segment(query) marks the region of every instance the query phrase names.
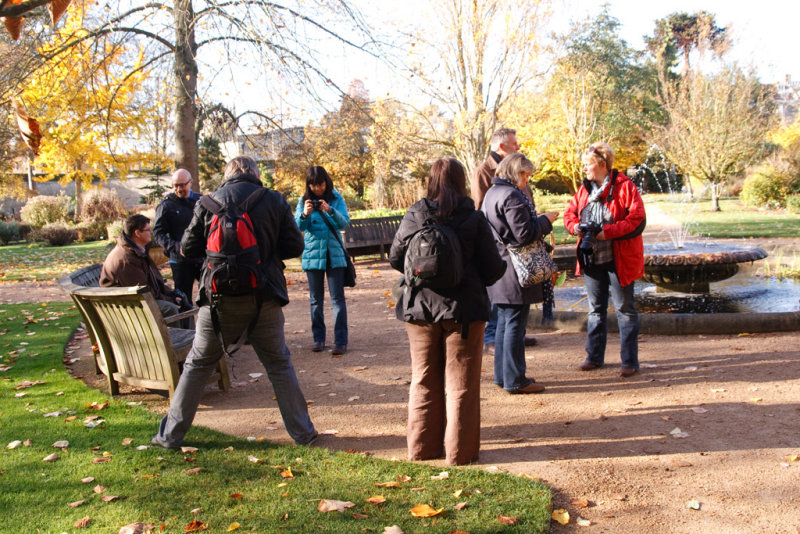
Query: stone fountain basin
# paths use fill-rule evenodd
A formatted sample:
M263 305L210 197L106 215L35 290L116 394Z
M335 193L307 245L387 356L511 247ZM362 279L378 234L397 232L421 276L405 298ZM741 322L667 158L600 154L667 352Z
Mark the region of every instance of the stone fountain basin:
M707 242L689 242L680 247L665 243L647 244L644 248L645 273L643 280L654 284L659 292L674 291L689 293L708 293L709 284L729 278L738 272L738 264L767 258L767 254L761 247Z

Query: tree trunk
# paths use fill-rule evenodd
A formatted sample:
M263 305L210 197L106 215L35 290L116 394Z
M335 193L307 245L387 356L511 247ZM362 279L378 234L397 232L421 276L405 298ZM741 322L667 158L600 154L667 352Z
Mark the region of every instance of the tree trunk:
M719 192L720 184L713 183L711 184L712 206L712 211L717 212L721 211L719 203Z
M75 185L75 211L73 215L73 220L80 223L80 215L82 208L83 203L82 194L82 185L83 177L78 173L74 181Z
M187 169L194 179L192 186L195 191L199 191L198 166L198 144L195 128L198 111L195 103L198 69L196 61L197 46L195 41L194 18L192 0L174 0L175 38L174 73L176 81L175 134L175 167Z

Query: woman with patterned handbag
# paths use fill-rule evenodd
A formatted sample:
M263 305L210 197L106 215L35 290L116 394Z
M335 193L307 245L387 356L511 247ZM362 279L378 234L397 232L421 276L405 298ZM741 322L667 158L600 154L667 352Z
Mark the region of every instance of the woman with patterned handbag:
M522 287L513 265L508 248L524 247L552 232L552 223L558 216L558 212L549 212L538 216L532 203L522 191L534 169L534 164L519 152L506 156L500 163L490 188L485 195L481 209L486 216L494 232L497 249L510 266L499 281L487 288L491 302L498 306L498 319L495 339L494 372L494 383L510 393L521 394L540 393L546 388L526 375L524 338L531 304L543 301L542 283Z
M325 348L326 330L323 311L324 293L324 280L326 276L334 315L334 341L333 356L346 353L348 340L347 313L344 291L346 270L348 265L347 253L337 232L349 225L350 220L345 202L340 193L334 189L331 178L322 166L311 166L307 172L305 193L298 203L295 216L298 226L304 233L305 247L302 256L302 267L308 278L310 296L313 342L312 352L322 352Z

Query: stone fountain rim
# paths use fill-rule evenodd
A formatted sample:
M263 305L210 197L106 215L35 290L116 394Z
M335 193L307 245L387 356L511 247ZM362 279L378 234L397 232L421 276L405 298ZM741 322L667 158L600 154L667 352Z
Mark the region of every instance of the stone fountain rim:
M645 248L644 259L645 266L667 266L690 265L713 265L743 263L755 261L766 258L768 254L765 250L757 246L741 245L735 250L718 250L706 253L688 252L682 254L680 250L667 254L660 254L652 252L652 248L660 244L646 244ZM712 249L724 245L697 241L688 242L694 245L701 244L705 247Z

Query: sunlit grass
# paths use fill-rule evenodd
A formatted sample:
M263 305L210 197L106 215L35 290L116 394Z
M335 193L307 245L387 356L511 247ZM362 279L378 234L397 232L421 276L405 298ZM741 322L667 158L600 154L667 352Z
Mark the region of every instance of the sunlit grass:
M102 262L107 254L108 241L96 241L70 245L62 247L52 247L40 242L11 245L0 247L0 281L41 281L54 280L76 269L98 262Z

